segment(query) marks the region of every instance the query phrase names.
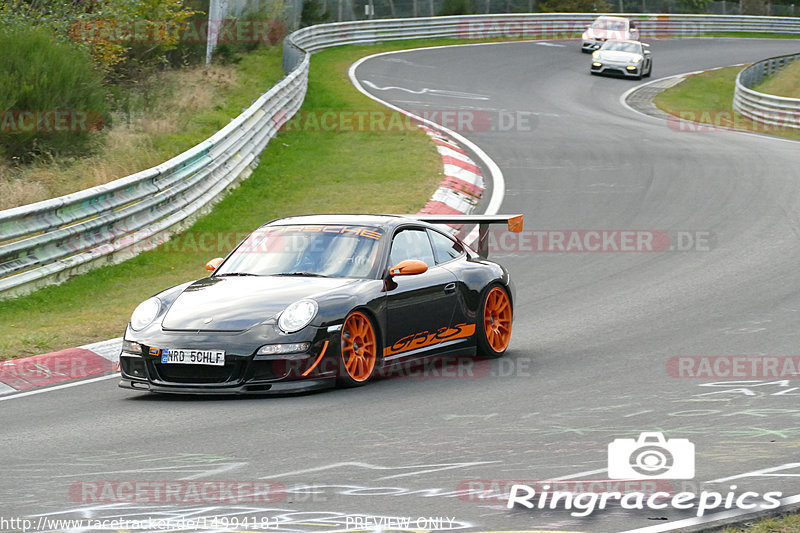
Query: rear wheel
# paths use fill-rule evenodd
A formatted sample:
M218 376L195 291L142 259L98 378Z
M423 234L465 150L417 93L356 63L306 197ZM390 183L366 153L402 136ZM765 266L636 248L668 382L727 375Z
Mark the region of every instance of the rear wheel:
M494 358L502 356L505 352L510 342L513 318L511 303L507 292L501 285L491 285L484 296L480 308L477 338L478 354L487 358Z
M362 312L354 311L347 316L341 330L341 360L339 376L339 384L345 386L358 386L366 383L373 377L378 357L378 345L376 331L370 318Z

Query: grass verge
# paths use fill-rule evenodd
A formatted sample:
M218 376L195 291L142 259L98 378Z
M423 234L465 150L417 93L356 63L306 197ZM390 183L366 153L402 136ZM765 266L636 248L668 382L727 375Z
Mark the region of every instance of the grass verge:
M767 78L760 84L754 87L755 90L763 93L791 98L800 98L800 61L796 60L776 74Z
M31 355L70 347L121 335L133 309L143 299L172 285L206 275L203 266L208 259L226 254L242 236L270 219L294 214L348 212L416 212L429 198L442 176L441 159L426 135L417 128L399 131L322 131L300 127L281 132L266 148L253 175L185 233L155 250L143 253L121 264L100 268L71 279L62 285L45 288L25 297L0 302L0 359ZM408 43L389 45L339 48L316 54L313 58L308 92L303 111L375 111L389 114L386 109L356 91L349 82L346 70L354 60L368 54L408 47Z
M268 89L283 77L280 45L247 53L237 65L213 65L207 69L200 66L162 72L135 86L113 87L112 99L114 103L113 124L97 144L95 155L79 158L40 159L29 165L19 167L0 162L0 210L59 196L108 182L159 164L207 138L225 125L260 94L254 88Z
M718 530L721 533L800 533L800 515L796 514L791 514L772 518L764 519L754 522L745 523L740 526L730 527Z
M711 127L701 128L688 124L677 123L672 126L684 131L707 132L720 131L724 128L730 128L774 135L796 140L800 140L800 131L794 130L786 126L772 126L755 123L742 115L733 111L732 104L736 76L743 67L727 67L690 76L682 82L658 94L654 100L655 105L666 112L684 120L707 124Z

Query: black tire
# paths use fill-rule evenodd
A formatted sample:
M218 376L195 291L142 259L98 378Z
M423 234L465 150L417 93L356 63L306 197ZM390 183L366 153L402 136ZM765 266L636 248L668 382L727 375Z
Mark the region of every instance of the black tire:
M513 323L513 310L507 288L497 282L488 286L482 295L476 323L477 352L479 356L489 359L498 358L504 355L508 347L510 340Z

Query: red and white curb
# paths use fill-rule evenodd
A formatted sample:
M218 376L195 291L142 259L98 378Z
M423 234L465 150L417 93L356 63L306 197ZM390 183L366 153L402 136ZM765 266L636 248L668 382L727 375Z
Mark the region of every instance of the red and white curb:
M432 129L426 126L419 126L433 141L442 158L445 176L433 196L418 213L425 214L469 214L476 208L485 189L483 177L479 168L464 150L453 140L441 132Z
M8 360L0 363L0 395L4 395L44 386L115 371L118 365L122 338L116 338L79 347L24 358Z

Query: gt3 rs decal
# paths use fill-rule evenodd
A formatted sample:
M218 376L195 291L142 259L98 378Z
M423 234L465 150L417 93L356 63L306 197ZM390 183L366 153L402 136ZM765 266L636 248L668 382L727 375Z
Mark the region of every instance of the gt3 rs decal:
M384 349L384 356L388 356L440 343L446 341L470 337L475 333L475 324L462 323L451 327L443 327L433 332L425 331L413 334L400 339L390 346Z

